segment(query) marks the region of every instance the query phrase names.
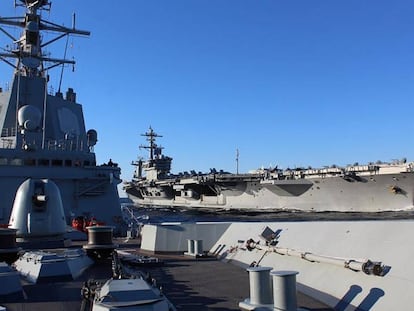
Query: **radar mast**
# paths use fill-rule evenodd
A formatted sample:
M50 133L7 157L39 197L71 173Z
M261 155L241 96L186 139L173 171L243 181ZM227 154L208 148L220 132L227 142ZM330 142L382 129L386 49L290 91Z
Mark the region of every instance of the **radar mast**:
M157 137L164 137L154 132L154 130L150 127L148 132L140 135L143 136L147 137L147 139L146 139L149 143L149 145L140 145L139 148L142 149L149 149L150 154L150 158L149 158L152 162L154 159L154 155L160 155L163 148L164 147L158 146L155 142Z
M75 20L74 18L72 28L65 27L42 19L40 15L39 11L44 10L49 11L52 3L48 0L16 0L14 6L21 6L26 8L26 14L22 17L0 17L0 25L12 26L23 28L23 32L20 38L16 38L5 29L0 26L0 31L13 40L14 44L12 48L5 49L5 52L0 53L0 59L14 68L17 73L26 76L37 76L46 77L45 72L50 69L63 64L75 64L74 60L60 59L47 57L42 53L42 49L46 46L68 35L73 34L89 36L91 32L75 29ZM42 43L41 31L49 31L56 34L54 38L46 42ZM8 59L17 59L15 65ZM51 64L45 67L45 63Z

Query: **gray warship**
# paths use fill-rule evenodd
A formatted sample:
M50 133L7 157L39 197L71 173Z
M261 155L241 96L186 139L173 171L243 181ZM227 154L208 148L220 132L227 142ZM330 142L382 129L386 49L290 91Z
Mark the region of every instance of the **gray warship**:
M51 58L43 50L58 40L73 35L88 36L89 32L74 28L75 18L73 18L73 27L64 27L42 19L40 12L50 9L50 1L19 0L15 2L15 6L26 7L26 14L21 17L0 17L1 33L13 41L0 54L0 59L14 69L14 75L11 83L8 87L0 89L0 126L1 130L0 145L0 187L2 191L2 199L0 203L0 224L7 226L17 191L28 179L33 185L34 191L41 193L45 191L40 180L51 180L57 185L62 199L65 219L69 225L72 220L81 218L88 221L93 218L98 222L116 226L119 231L122 221L117 185L121 182L120 168L111 161L102 165L97 165L94 149L98 139L97 132L94 128L86 131L82 107L76 100L76 91L69 87L64 95L59 88L57 92L52 93L48 87L49 73L53 68L58 69L75 64L73 60ZM16 38L8 31L10 27L22 28L21 37ZM42 32L48 32L53 38L46 42L42 41Z
M160 136L151 128L144 135L149 145L141 145L140 149L149 149L149 160L139 159L131 164L136 166L132 180L123 185L128 196L137 204L144 206L152 206L194 208L210 210L225 209L267 211L340 212L376 212L410 210L413 208L414 170L414 163L404 159L390 163L378 162L363 165L355 164L344 167L334 166L319 168L273 169L260 169L244 174L234 174L213 169L208 173L204 173L192 171L176 174L171 173L172 158L162 154L162 147L158 146L156 140Z
M2 198L0 209L0 310L132 310L175 311L174 307L156 286L143 277L139 271L133 270L133 274L124 272L124 266L118 257L117 248L123 247L112 241L113 233L120 234L123 227L117 185L120 181L120 169L113 163L97 166L93 148L97 141L97 132L89 129L86 133L81 105L76 102L76 93L70 88L65 96L59 91L54 94L48 92L48 69L73 63L73 61L46 57L42 48L59 39L74 34L87 36L90 32L60 26L42 19L41 12L52 8L49 0L16 0L14 5L27 9L24 17L0 18L0 25L23 27L23 35L16 39L2 26L0 30L15 42L13 47L0 54L0 58L15 69L15 75L9 90L0 90L0 118L2 126L0 155ZM91 225L79 229L86 229L88 238L86 243L86 234L67 225L79 224L82 220ZM56 37L47 42L42 42L42 31L57 33ZM137 261L140 256L133 256Z

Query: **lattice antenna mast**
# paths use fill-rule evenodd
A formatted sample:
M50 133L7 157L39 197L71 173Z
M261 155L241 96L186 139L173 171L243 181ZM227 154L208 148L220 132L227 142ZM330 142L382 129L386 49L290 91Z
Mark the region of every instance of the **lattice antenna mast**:
M56 24L42 19L38 11L43 10L50 10L51 4L50 0L15 0L15 6L21 6L26 8L26 14L22 17L5 17L0 18L1 25L13 26L23 28L22 36L17 39L2 27L0 26L0 31L13 40L14 44L14 48L6 49L5 53L0 53L0 59L15 68L16 72L26 76L40 76L45 77L46 71L57 66L65 64L70 64L74 65L76 61L64 59L59 59L47 57L42 53L42 49L46 46L66 36L73 34L89 36L91 32L76 29L75 24L70 28L62 26ZM56 37L48 41L43 43L41 35L41 31L49 31L55 33ZM10 60L10 58L17 60L15 65ZM45 68L45 63L51 64Z
M150 143L147 145L140 145L139 148L142 149L149 149L150 155L150 160L153 161L154 159L154 153L155 149L163 149L163 147L158 147L156 143L155 142L157 137L164 137L154 132L152 128L150 127L148 132L140 135L143 136L147 137L146 140Z

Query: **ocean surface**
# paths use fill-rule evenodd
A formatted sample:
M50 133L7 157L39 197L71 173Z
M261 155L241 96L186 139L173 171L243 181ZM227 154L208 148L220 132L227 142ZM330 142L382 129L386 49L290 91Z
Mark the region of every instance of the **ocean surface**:
M198 222L250 222L291 221L347 221L352 220L356 221L369 220L389 220L414 219L414 210L373 213L364 213L348 212L344 213L332 212L313 212L291 211L273 211L269 212L263 211L227 210L207 211L195 209L171 208L149 207L145 207L129 204L129 208L133 211L134 215L140 219L144 223L152 223L154 224L166 222L181 222L185 223Z

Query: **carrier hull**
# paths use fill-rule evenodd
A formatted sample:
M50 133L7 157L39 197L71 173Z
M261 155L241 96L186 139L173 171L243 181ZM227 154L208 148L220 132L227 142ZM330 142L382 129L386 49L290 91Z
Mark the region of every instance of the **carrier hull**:
M340 177L324 178L315 179L307 183L308 189L303 193L296 195L285 190L288 183L290 189L296 189L303 190L303 183L296 181L282 183L278 181L270 182L239 182L222 190L220 194L215 196L205 196L201 195L199 199L188 197L177 196L169 197L137 196L131 191L127 191L129 198L139 205L152 206L163 206L196 208L221 209L272 210L291 210L323 212L327 211L350 212L371 212L394 211L413 209L414 173L408 173L402 174L375 176L375 179L368 179L364 182L349 182ZM159 187L152 187L156 191L161 191Z

